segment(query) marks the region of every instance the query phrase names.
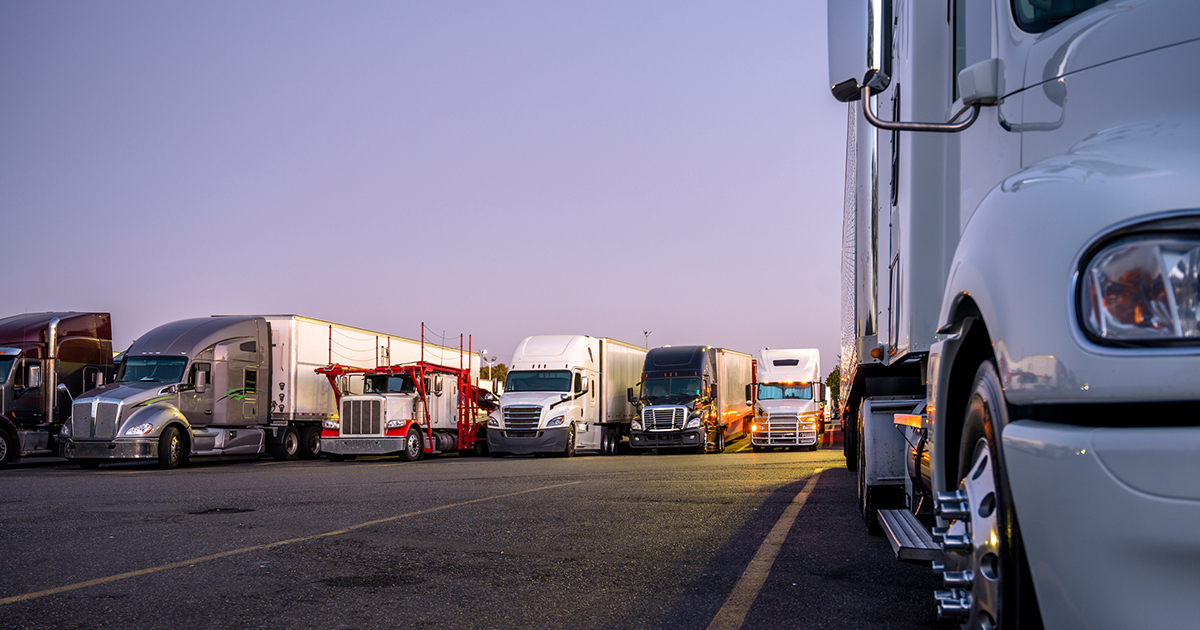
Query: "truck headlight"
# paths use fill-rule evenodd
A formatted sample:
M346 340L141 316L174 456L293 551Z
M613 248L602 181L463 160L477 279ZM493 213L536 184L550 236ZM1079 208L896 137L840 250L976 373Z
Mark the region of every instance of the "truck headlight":
M324 420L322 424L324 429L339 430L340 428L340 422L335 420Z
M72 421L69 417L66 422L60 427L59 436L62 437L71 437L71 431Z
M150 432L153 428L153 424L146 422L127 429L124 433L125 436L142 436Z
M802 430L813 430L816 428L815 423L803 423L802 426Z
M1200 239L1170 236L1145 235L1121 239L1106 246L1090 259L1080 277L1079 298L1080 319L1087 333L1099 341L1137 343L1200 341Z
M699 417L693 417L686 422L685 429L699 428L701 421Z
M404 420L392 419L387 421L385 425L385 429L391 429L400 428L404 426L405 422Z
M631 422L631 430L636 431L643 431L643 426L640 419L633 419Z
M547 423L546 427L558 426L562 425L564 421L565 416L559 416L552 419Z
M489 416L487 425L490 427L495 427L499 428L500 424L497 418Z

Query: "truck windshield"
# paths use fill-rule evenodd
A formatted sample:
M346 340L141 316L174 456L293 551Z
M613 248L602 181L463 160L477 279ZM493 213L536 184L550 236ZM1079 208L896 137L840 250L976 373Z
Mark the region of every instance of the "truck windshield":
M566 370L530 370L528 371L510 371L507 376L505 387L505 392L571 392L571 372Z
M813 399L812 383L762 383L758 385L758 400L795 399Z
M689 377L687 378L657 378L647 379L643 385L641 398L649 404L659 401L665 402L672 399L683 400L688 400L700 397L701 379L697 377Z
M127 357L123 361L117 378L117 382L144 382L177 383L182 381L187 360L185 357Z
M9 377L11 369L17 358L17 355L8 355L4 356L0 356L0 383L6 383Z
M382 374L370 375L365 376L365 393L415 393L415 388L414 383L410 375L405 374L401 375L392 375Z

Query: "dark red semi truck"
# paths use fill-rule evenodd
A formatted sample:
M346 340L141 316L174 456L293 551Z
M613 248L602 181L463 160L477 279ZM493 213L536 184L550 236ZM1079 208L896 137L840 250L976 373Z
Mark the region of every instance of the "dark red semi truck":
M18 461L20 457L28 455L52 455L57 451L56 438L62 425L70 415L72 399L111 380L113 373L111 318L109 313L49 312L20 314L0 319L0 466Z

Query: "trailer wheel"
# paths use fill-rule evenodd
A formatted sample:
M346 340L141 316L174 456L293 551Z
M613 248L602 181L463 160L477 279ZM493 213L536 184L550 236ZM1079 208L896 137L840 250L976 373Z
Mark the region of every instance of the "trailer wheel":
M89 470L93 470L98 468L102 460L96 459L80 459L75 461L81 469Z
M408 432L405 441L405 447L400 456L403 461L417 461L421 459L423 455L422 435L416 426L411 426Z
M943 538L942 546L948 575L963 576L959 571L970 571L970 587L963 598L954 601L946 614L940 601L938 610L946 616L954 617L966 627L981 627L1008 630L1020 628L1041 627L1040 616L1009 485L1003 453L999 441L1001 430L1008 421L1008 408L994 363L989 360L978 367L964 416L963 436L960 447L957 499L966 501L966 513L942 514L947 502L939 502L939 515L958 518L951 521L951 533L967 535L948 542Z
M305 426L300 428L300 437L299 444L300 446L299 455L301 459L316 459L320 457L321 453L321 427L317 426Z
M178 468L183 460L184 442L180 435L178 428L174 426L167 426L160 435L158 447L158 468L170 470Z

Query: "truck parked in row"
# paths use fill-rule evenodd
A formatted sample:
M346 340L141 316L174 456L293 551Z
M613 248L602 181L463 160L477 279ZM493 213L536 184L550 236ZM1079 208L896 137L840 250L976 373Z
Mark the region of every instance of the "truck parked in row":
M162 468L174 468L196 456L271 454L276 459L314 458L320 456L322 424L338 419L334 393L316 368L337 362L358 367L372 367L398 360L418 360L411 340L293 315L219 316L176 321L156 328L139 337L125 353L115 381L74 400L70 421L62 426L59 454L91 469L108 460L156 459Z
M633 421L630 433L630 445L636 455L652 449L684 449L699 453L719 453L724 451L726 442L742 438L749 431L752 414L751 403L745 395L752 380L752 357L745 353L707 346L666 346L650 350L646 355L638 391L629 390L626 397L638 408L638 417Z
M646 350L614 339L577 335L530 336L520 342L514 352L500 400L500 411L490 416L486 438L491 455L497 458L506 454L552 454L569 457L576 453L591 452L606 455L616 454L635 417L635 409L625 392L637 383Z
M756 364L755 382L747 388L746 398L753 401L754 420L751 429L751 444L754 452L781 447L806 447L810 450L816 450L825 433L825 384L821 381L819 349L763 349Z
M477 389L478 367L469 354L463 354L464 367L454 368L422 361L408 364L359 369L336 365L317 369L319 373L326 375L339 398L339 418L327 421L322 436L322 450L328 460L337 461L363 456L386 456L398 454L404 461L416 461L428 454L459 452L463 454L482 454L486 439L486 428L476 420L477 402L483 390ZM362 374L363 393L344 395L351 375Z
M1191 0L960 0L943 3L884 0L828 0L830 81L835 98L849 104L843 255L842 404L847 465L858 473L859 507L869 526L880 522L900 559L931 561L947 586L934 594L940 615L969 628L1192 628L1200 616L1200 467L1196 466L1200 435L1200 177L1200 84L1190 78L1200 56L1200 4Z
M112 379L113 371L111 316L107 313L72 312L51 312L20 314L0 319L0 466L16 462L24 455L56 455L59 430L70 414L72 399Z

